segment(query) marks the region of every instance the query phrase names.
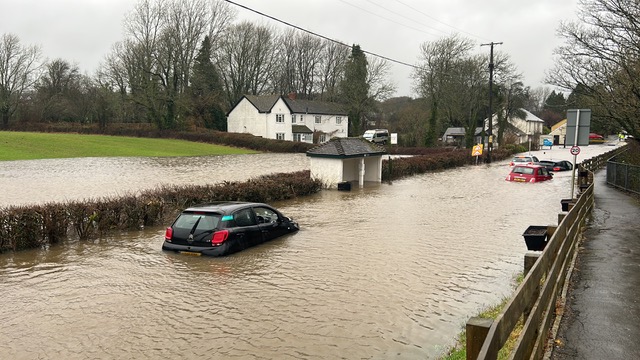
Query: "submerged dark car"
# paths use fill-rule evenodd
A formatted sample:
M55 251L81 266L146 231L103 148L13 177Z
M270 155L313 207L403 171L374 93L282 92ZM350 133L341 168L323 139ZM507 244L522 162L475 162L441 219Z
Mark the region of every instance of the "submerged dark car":
M541 165L547 168L547 170L556 172L559 171L564 171L571 170L573 169L573 165L571 162L564 160L557 161L547 160L540 160L537 164Z
M209 204L191 207L183 211L176 219L171 226L166 229L165 239L161 249L194 255L224 256L265 242L299 230L297 223L274 208L264 203L242 202L217 202Z

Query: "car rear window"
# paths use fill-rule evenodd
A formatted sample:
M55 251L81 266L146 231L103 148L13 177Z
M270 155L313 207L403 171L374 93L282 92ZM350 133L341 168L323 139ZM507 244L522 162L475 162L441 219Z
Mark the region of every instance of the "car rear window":
M181 229L191 231L196 223L198 223L195 229L195 232L206 231L218 228L221 219L221 215L216 213L185 212L180 215L176 221L173 226L174 229Z
M512 171L513 173L522 174L526 174L531 175L534 173L534 169L532 168L521 166L516 166Z

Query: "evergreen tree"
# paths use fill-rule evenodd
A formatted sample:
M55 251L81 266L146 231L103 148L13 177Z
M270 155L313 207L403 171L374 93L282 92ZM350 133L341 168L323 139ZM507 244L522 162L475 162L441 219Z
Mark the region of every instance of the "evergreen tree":
M195 60L192 72L190 91L192 103L192 114L197 121L204 124L204 127L224 131L226 131L226 120L224 111L221 106L223 99L223 92L221 80L217 70L211 59L212 58L211 41L207 35L203 41Z
M349 136L359 136L366 127L366 110L371 107L369 96L369 85L367 81L368 62L364 53L361 49L359 45L353 45L351 54L345 66L345 75L344 79L341 83L342 99L347 108L349 119Z

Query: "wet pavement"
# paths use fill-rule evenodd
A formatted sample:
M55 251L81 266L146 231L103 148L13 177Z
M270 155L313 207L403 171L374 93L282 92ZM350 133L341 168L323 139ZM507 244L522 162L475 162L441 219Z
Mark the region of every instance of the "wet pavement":
M600 170L595 175L595 207L580 248L567 295L567 301L564 315L560 323L551 359L640 359L640 202L629 195L606 184L606 170Z

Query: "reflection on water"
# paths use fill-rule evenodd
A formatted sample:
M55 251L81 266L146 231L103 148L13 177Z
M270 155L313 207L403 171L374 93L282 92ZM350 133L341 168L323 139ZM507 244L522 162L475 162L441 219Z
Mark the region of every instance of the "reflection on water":
M470 167L415 177L347 192L324 191L316 195L273 204L300 223L301 231L226 258L193 257L161 251L164 227L149 228L136 232L118 234L91 242L72 242L47 249L0 255L0 279L3 291L0 300L0 353L10 359L62 358L69 359L247 358L268 359L333 358L410 359L435 358L452 344L468 317L487 305L493 305L512 292L512 277L521 270L526 249L521 234L528 225L554 224L572 174L558 173L553 181L537 184L505 183L506 162ZM295 155L282 155L281 163L293 164L288 172L306 168L306 160ZM124 160L130 169L140 168L146 178L153 166L144 161ZM217 172L243 174L235 164L232 169L218 168ZM163 161L165 168L155 175L178 168ZM201 172L183 169L195 178ZM89 177L82 177L91 188Z

